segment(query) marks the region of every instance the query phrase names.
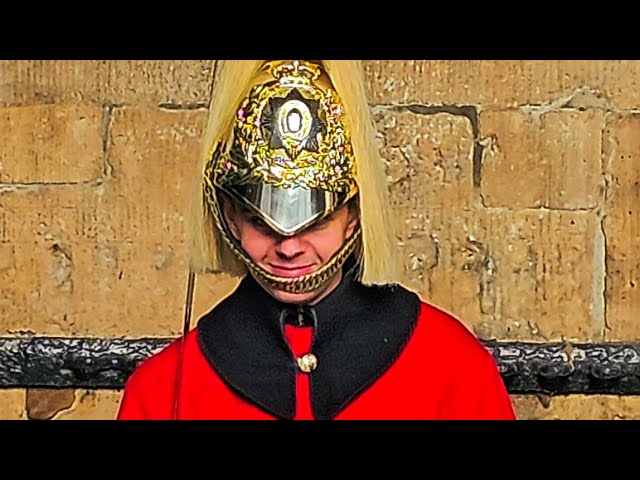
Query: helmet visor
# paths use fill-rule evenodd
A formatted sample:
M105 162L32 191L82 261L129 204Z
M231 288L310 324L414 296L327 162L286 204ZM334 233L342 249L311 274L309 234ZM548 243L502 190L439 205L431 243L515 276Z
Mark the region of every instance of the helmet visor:
M311 189L302 187L284 188L268 184L246 184L230 186L225 189L238 200L254 209L268 225L281 235L289 236L297 233L334 210L336 206L336 197L332 192L321 189Z

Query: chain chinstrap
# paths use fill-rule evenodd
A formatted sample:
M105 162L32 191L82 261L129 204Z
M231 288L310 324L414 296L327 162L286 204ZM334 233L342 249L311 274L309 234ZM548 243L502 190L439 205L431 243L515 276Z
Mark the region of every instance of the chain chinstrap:
M291 278L274 275L255 264L233 238L229 228L223 220L220 207L212 185L205 176L205 185L204 189L207 202L218 228L230 249L237 255L254 274L276 289L294 294L310 292L320 287L337 273L354 249L361 233L359 225L356 230L328 262L317 271L303 276Z

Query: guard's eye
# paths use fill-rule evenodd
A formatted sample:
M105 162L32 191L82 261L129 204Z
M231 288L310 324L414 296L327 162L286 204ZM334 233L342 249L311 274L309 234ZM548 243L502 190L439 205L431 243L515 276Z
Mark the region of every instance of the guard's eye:
M333 217L334 216L330 215L328 216L323 218L312 224L304 229L301 233L306 233L318 231L323 229L324 228L329 224Z
M267 224L258 216L253 215L248 218L249 223L256 228L262 229L267 227Z
M260 217L256 215L249 216L248 221L252 227L261 232L265 234L271 235L275 234L272 228Z
M311 229L318 229L323 227L327 225L330 221L333 215L329 215L314 223L311 227Z

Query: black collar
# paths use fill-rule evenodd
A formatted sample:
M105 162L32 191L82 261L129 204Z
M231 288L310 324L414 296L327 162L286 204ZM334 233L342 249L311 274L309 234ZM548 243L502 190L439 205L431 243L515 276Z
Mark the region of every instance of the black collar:
M352 266L334 291L314 307L305 306L302 313L306 322L312 322L315 327L311 352L318 358L318 366L310 375L312 409L315 419L332 419L386 371L401 352L409 339L417 321L420 303L418 296L400 286L365 287L355 279L355 266ZM291 419L295 416L295 401L297 364L283 333L283 322L297 322L300 312L297 306L280 302L272 297L248 274L233 293L200 320L197 327L199 343L207 360L223 380L236 392L276 417Z

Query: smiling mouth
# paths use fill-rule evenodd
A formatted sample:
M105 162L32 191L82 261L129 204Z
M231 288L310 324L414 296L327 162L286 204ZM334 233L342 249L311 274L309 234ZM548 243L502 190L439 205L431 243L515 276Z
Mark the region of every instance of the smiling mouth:
M269 264L269 269L273 274L284 277L291 278L302 276L311 273L315 267L313 265L295 266L281 266Z

